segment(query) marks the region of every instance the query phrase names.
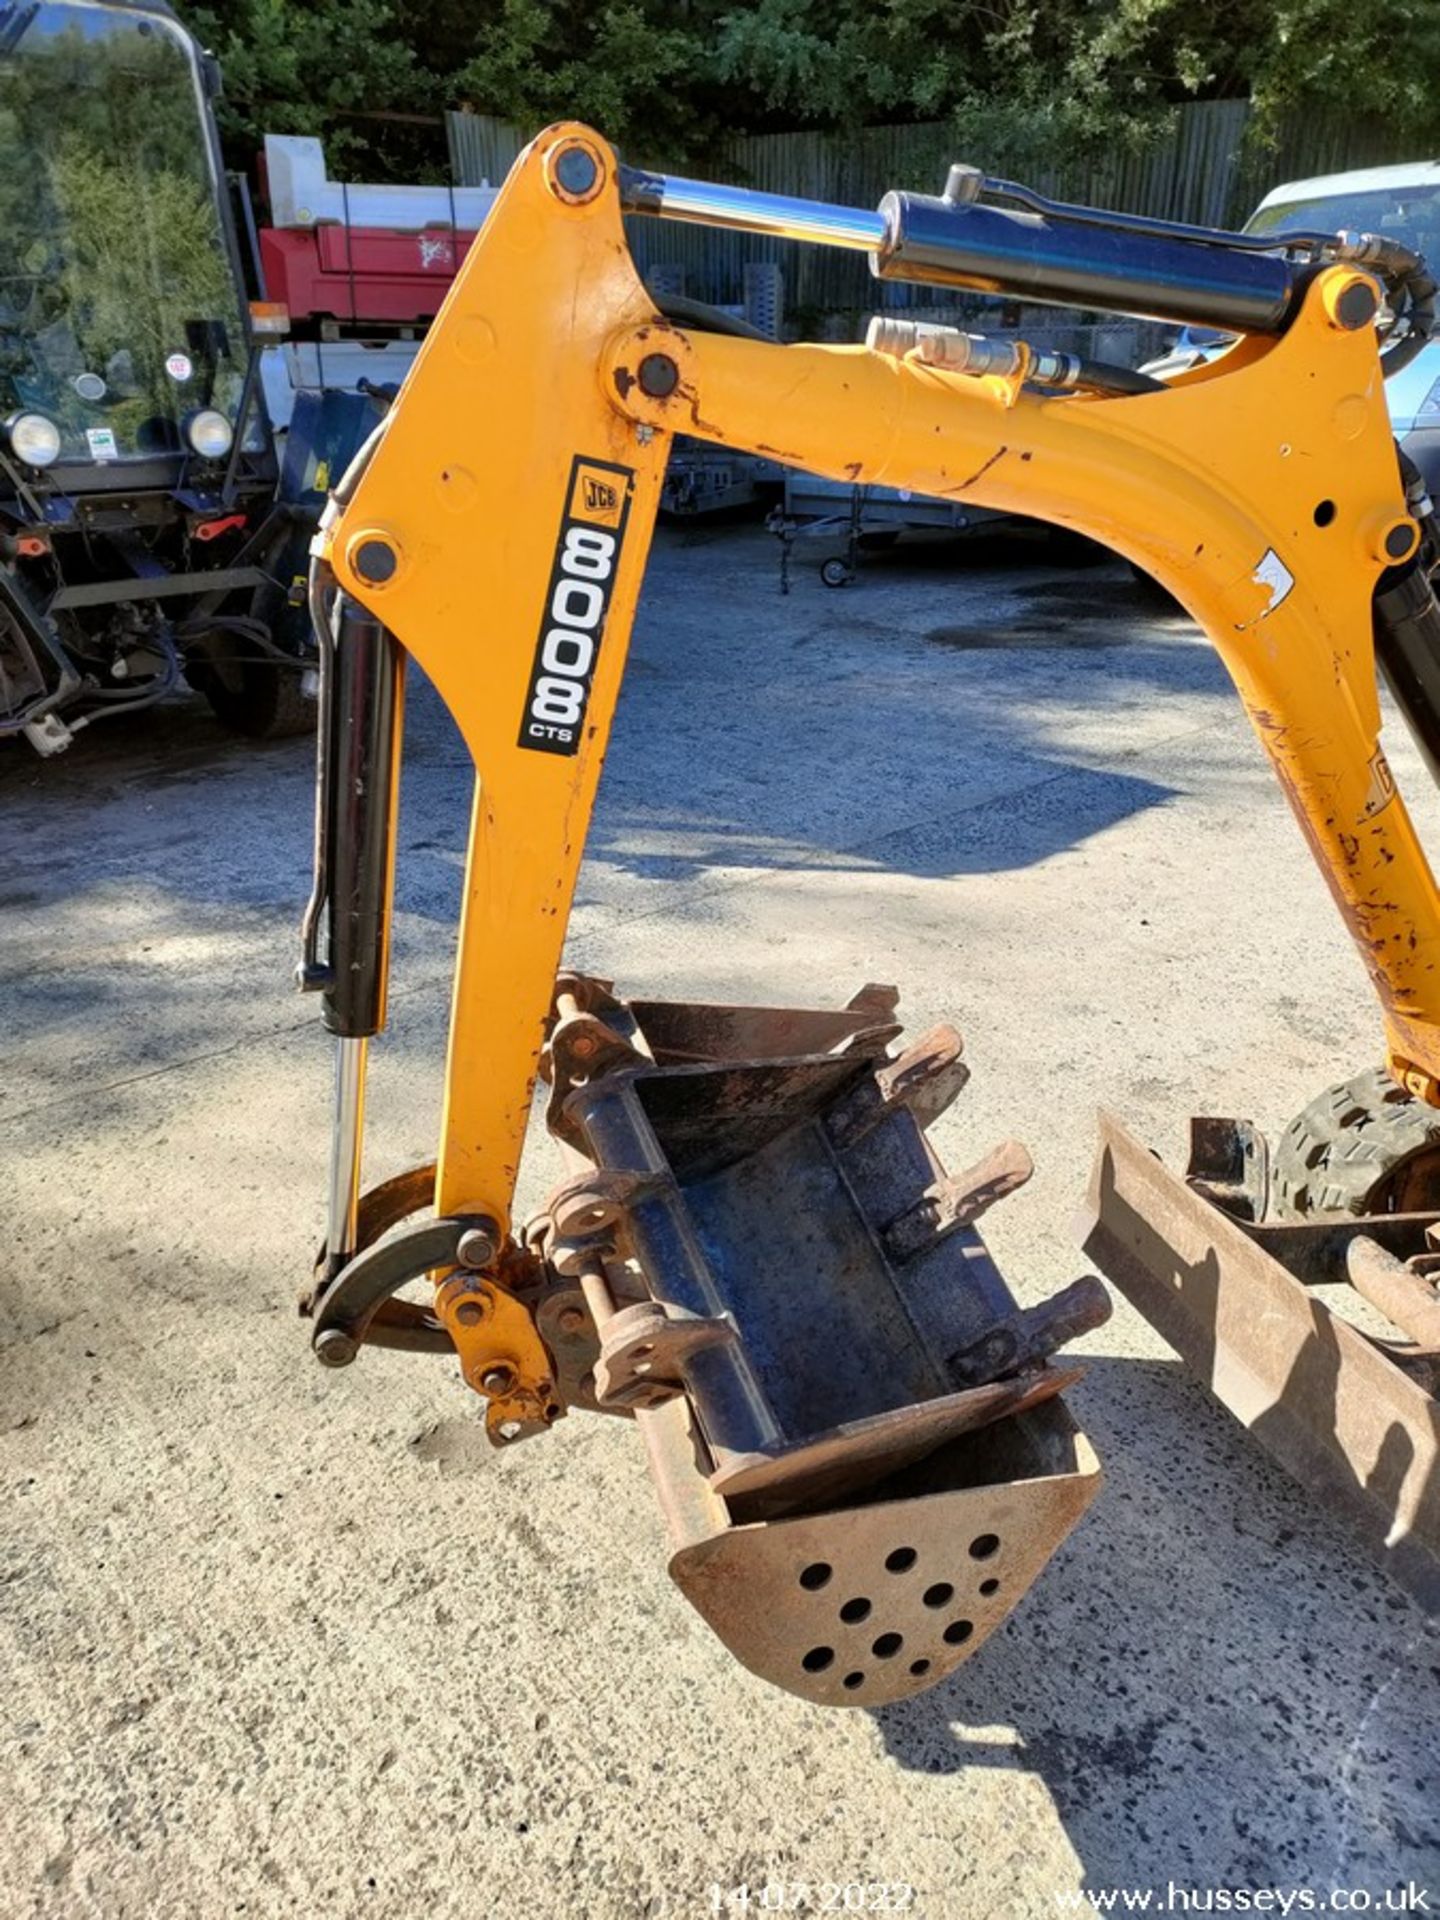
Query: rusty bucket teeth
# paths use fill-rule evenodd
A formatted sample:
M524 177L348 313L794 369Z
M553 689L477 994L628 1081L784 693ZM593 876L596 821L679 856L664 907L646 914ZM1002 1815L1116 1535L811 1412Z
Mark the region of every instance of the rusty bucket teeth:
M1058 1346L1108 1317L1108 1295L1089 1278L1046 1303L1021 1309L990 1258L976 1222L1030 1176L1029 1154L1007 1141L959 1177L945 1173L923 1132L966 1085L961 1035L944 1025L903 1047L893 988L868 987L839 1011L619 1001L607 984L568 975L557 995L546 1065L550 1126L585 1169L554 1191L534 1231L548 1268L579 1283L598 1338L595 1404L636 1415L673 1539L672 1577L726 1645L755 1674L817 1703L876 1706L932 1686L979 1645L1022 1595L1096 1493L1100 1470L1059 1395L1078 1375L1050 1364Z

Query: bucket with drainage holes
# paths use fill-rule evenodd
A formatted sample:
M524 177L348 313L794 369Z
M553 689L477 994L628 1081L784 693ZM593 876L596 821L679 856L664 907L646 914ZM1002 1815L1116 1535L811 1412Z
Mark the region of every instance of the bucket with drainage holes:
M846 1502L766 1520L744 1521L713 1490L683 1401L640 1416L649 1458L676 1545L670 1575L727 1648L757 1676L817 1704L873 1707L910 1697L939 1682L978 1649L1028 1589L1099 1490L1100 1470L1092 1450L1059 1399L1052 1399L939 1449Z
M616 1000L608 984L567 976L547 1050L551 1129L584 1167L550 1197L532 1241L560 1271L584 1274L600 1349L593 1377L598 1402L631 1411L643 1435L674 1543L671 1576L727 1647L756 1674L807 1699L834 1705L880 1705L932 1686L979 1646L1030 1585L1097 1491L1098 1465L1059 1397L1080 1373L1056 1357L1067 1342L1103 1323L1111 1308L1100 1282L1083 1278L1049 1300L1022 1309L990 1255L976 1221L1029 1177L1030 1157L1016 1141L1003 1142L963 1174L947 1174L925 1133L969 1080L959 1031L942 1024L898 1050L897 991L870 983L840 1009L757 1008Z

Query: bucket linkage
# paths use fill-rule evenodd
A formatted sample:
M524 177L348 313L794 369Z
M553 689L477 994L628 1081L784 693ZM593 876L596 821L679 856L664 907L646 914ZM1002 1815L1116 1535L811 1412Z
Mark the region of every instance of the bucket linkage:
M966 1659L1016 1604L1096 1494L1100 1468L1059 1395L1080 1373L1053 1360L1061 1345L1103 1323L1111 1307L1100 1281L1084 1277L1042 1305L1019 1306L989 1255L975 1222L1031 1174L1025 1149L1006 1142L963 1175L946 1175L924 1134L968 1080L959 1033L945 1025L903 1047L894 988L866 987L844 1009L822 1011L621 1000L601 981L569 973L559 980L541 1071L549 1086L547 1122L573 1165L520 1235L482 1274L464 1267L474 1222L429 1220L393 1231L433 1193L433 1169L399 1177L361 1202L359 1252L310 1296L316 1353L341 1365L368 1342L448 1351L452 1342L436 1311L393 1297L408 1278L453 1267L438 1293L453 1326L456 1287L492 1329L519 1309L513 1364L487 1362L487 1428L500 1446L542 1431L572 1406L635 1419L672 1540L670 1575L728 1648L759 1676L815 1702L873 1706L922 1691Z

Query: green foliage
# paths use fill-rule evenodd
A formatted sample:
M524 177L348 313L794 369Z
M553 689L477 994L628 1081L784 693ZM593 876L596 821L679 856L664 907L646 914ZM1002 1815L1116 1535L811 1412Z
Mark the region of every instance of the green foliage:
M1264 126L1314 112L1379 116L1420 146L1440 133L1440 9L1435 0L1065 0L582 0L442 0L408 7L399 0L209 0L189 16L220 56L226 72L225 127L237 150L253 151L261 131L321 132L341 168L416 167L417 132L403 135L383 115L438 116L445 106L466 105L531 128L566 114L591 120L638 158L681 161L711 154L726 135L801 127L843 130L880 122L948 119L968 144L994 133L1005 155L1143 142L1158 133L1176 104L1195 98L1255 99ZM429 133L431 164L444 158L438 126Z
M85 313L84 335L90 358L103 362L119 351L140 352L154 363L186 342L185 321L196 316L228 317L233 331L240 327L228 261L218 242L216 216L208 182L180 169L160 169L112 151L97 151L71 133L61 141L53 163L52 181L58 224L68 240L55 280L70 313Z
M1352 0L1345 6L1333 0L1282 0L1266 13L1267 43L1263 56L1250 64L1247 79L1263 120L1275 124L1285 115L1323 109L1362 118L1373 115L1416 137L1417 145L1440 132L1440 9L1433 0Z
M677 15L640 0L616 0L598 7L545 0L504 0L497 18L477 35L476 50L454 79L457 93L483 111L497 112L529 128L559 117L576 117L604 129L610 137L632 148L638 142L653 151L680 142L687 149L694 145L696 92L704 93L707 58L703 39ZM715 123L711 104L702 106L707 128Z
M219 57L225 82L219 117L229 149L247 165L267 132L322 135L340 173L384 152L384 142L362 116L375 112L441 111L443 90L438 76L425 70L401 23L406 10L386 0L214 0L213 4L185 9L186 25Z

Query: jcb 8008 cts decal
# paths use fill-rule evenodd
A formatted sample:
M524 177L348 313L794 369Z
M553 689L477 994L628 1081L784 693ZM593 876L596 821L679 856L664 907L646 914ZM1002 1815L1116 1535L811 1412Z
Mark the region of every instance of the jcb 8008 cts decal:
M581 742L585 712L623 542L634 477L632 469L575 456L519 736L519 747L562 755L575 755Z

